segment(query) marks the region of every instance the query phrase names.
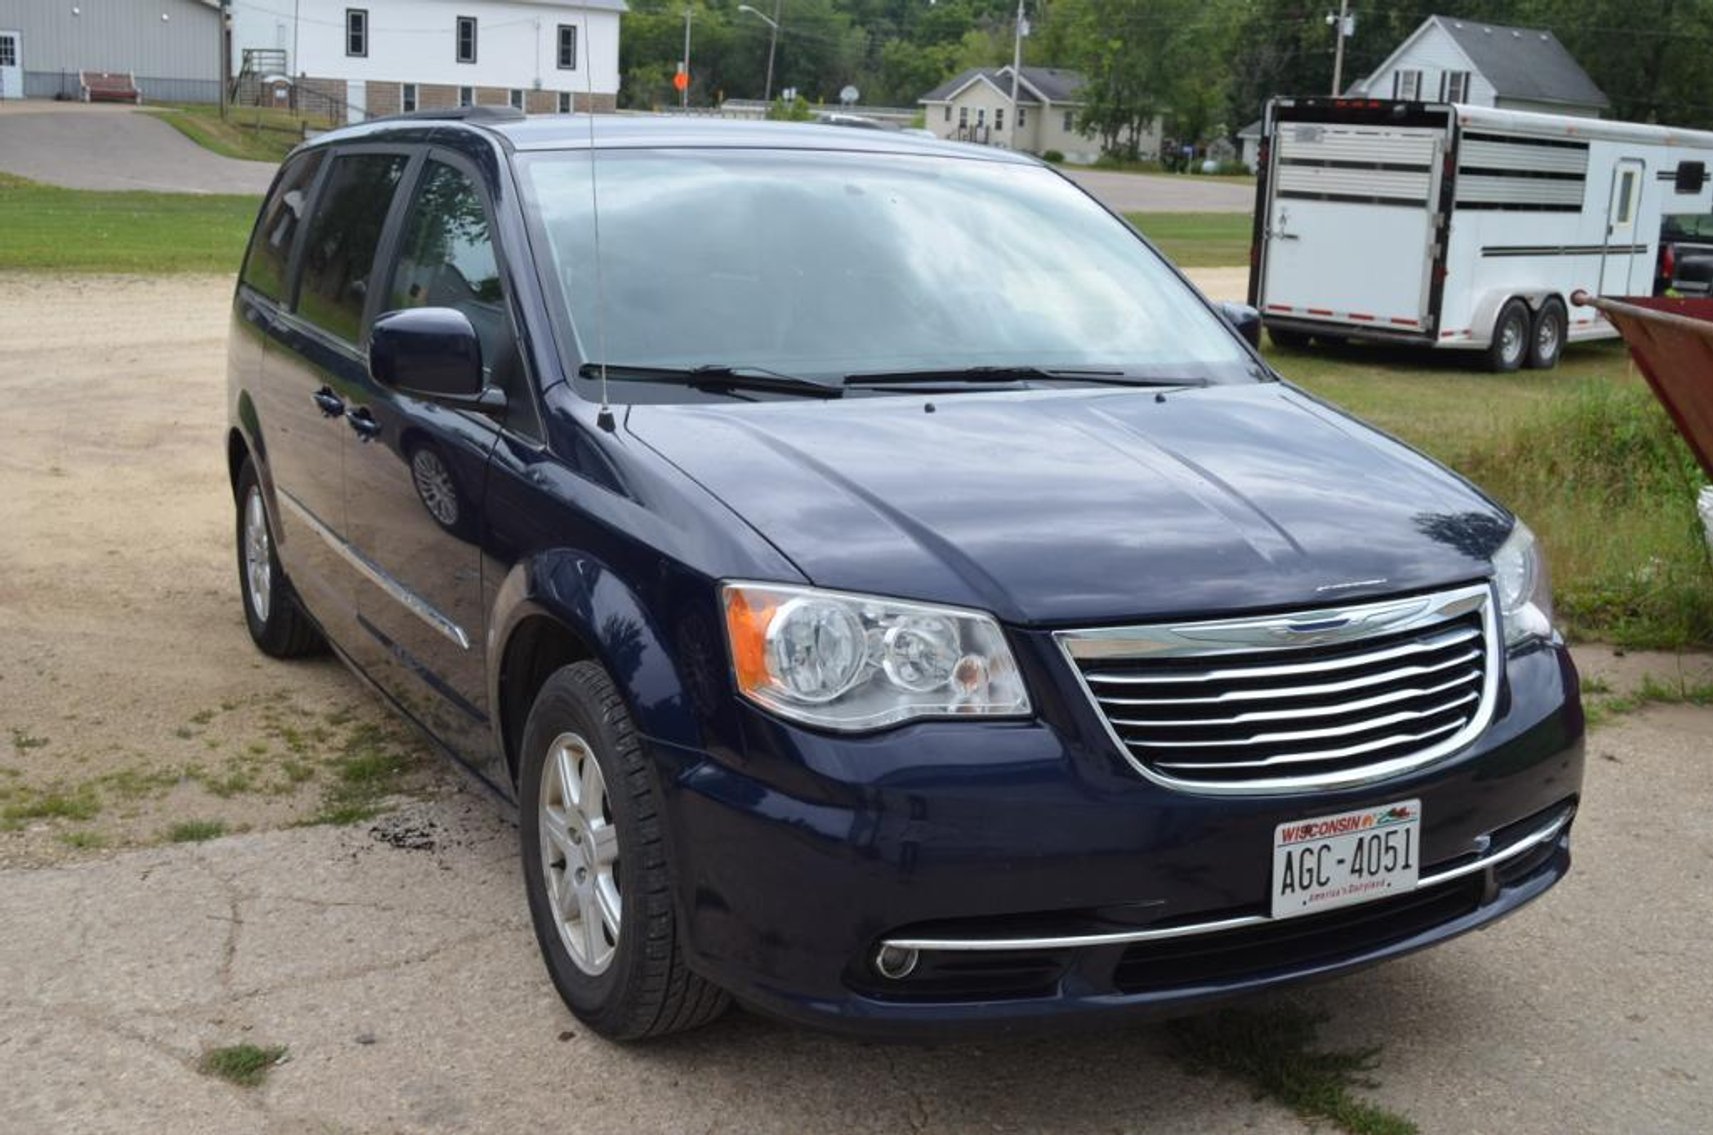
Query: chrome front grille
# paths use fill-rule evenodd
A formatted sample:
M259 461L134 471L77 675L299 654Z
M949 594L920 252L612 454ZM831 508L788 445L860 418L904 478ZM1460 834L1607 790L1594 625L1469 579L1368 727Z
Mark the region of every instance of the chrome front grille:
M1274 616L1065 632L1056 636L1122 752L1147 776L1175 786L1215 792L1271 792L1358 783L1413 769L1456 751L1481 731L1492 716L1500 664L1499 641L1488 587L1483 583L1436 594Z

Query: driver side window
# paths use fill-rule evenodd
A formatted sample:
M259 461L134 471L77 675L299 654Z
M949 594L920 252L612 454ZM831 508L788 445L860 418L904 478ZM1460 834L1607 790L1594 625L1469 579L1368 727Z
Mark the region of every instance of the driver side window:
M481 344L482 363L488 382L506 392L508 403L504 421L507 428L534 438L540 434L528 378L507 302L485 202L477 185L457 167L430 159L425 168L401 238L386 305L388 310L422 307L442 307L460 310L470 321Z

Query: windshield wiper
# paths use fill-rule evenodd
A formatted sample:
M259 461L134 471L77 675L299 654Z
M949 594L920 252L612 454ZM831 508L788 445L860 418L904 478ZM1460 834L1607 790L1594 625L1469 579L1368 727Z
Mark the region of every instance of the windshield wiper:
M1014 385L1031 382L1051 382L1138 387L1179 387L1208 385L1203 378L1158 378L1127 375L1122 370L1114 369L1044 367L1031 365L984 365L970 367L855 374L847 375L845 381L848 386L929 386L953 384L986 385Z
M615 381L652 381L676 383L699 389L718 391L751 391L774 392L824 398L840 398L844 392L841 386L750 366L733 366L722 364L707 364L685 368L662 367L609 362L605 368L608 379ZM602 372L601 364L590 362L579 367L578 376L588 379L599 379Z

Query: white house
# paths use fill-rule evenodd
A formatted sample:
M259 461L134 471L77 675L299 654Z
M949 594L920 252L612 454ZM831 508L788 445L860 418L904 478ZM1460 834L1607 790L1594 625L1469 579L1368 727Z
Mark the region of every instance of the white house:
M268 81L282 76L294 80L299 104L325 103L351 121L382 114L470 105L510 105L530 113L614 110L619 81L618 40L625 0L298 0L232 0L232 68L241 101L286 99L286 85Z
M1610 101L1550 31L1502 26L1432 15L1370 75L1354 84L1347 93L1377 98L1445 102L1565 115L1598 116L1609 107Z
M938 137L1000 146L1040 154L1056 150L1072 162L1092 162L1101 155L1099 137L1078 131L1074 121L1083 104L1079 94L1085 79L1077 72L1060 68L1024 67L1018 71L1016 120L1008 123L1006 117L1011 108L1012 69L1009 65L998 68L974 68L964 71L918 99L925 109L925 126ZM1138 144L1142 158L1158 157L1161 124L1157 117Z

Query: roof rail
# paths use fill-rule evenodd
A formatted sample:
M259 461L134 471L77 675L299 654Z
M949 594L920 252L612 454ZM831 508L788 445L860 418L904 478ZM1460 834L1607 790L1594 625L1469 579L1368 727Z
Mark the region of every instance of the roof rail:
M510 106L468 106L454 108L428 109L379 117L368 121L452 121L489 122L522 121L526 116L522 111Z

